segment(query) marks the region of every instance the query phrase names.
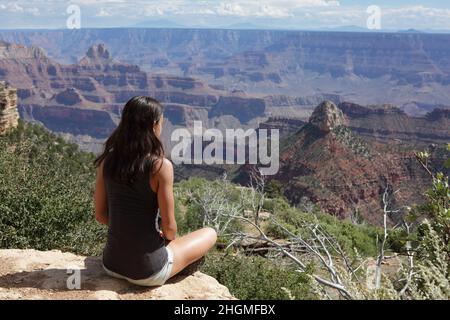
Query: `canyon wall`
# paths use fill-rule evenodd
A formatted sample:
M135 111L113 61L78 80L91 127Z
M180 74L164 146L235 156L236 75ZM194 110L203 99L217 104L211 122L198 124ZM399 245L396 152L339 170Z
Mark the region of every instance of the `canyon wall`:
M450 34L322 32L267 30L159 29L120 28L116 29L49 30L0 30L0 39L29 46L38 46L44 48L52 58L62 63L77 63L93 44L105 43L114 57L126 63L139 66L146 71L181 77L195 77L205 81L212 86L229 90L239 89L251 94L296 96L300 98L320 94L341 96L343 100L365 105L390 103L404 108L412 114L423 114L438 106L447 106L450 99Z
M409 141L402 145L394 143L380 143L374 136L367 140L351 129L348 119L343 111L331 102L324 102L316 108L308 123L299 128L297 132L290 136L282 148L280 156L280 172L273 178L283 183L285 194L291 202L302 205L309 201L318 205L325 211L340 218L352 218L355 214L370 224L382 225L382 194L388 189L393 198L390 205L400 207L423 201L423 192L430 183L430 179L415 160L414 151ZM391 216L395 223L397 217Z
M13 44L0 41L0 76L16 87L20 101L18 106L21 117L25 120L39 122L52 131L60 133L82 146L84 150L99 152L102 144L118 124L123 107L130 98L141 95L154 97L166 106L167 126L163 138L165 143L170 146L170 132L174 127L189 126L196 120L201 120L205 127L233 127L250 126L250 122L266 114L266 102L262 99L213 88L204 82L194 78L148 73L137 66L117 61L103 44L95 45L87 50L86 55L75 64L61 64L50 58L39 48Z

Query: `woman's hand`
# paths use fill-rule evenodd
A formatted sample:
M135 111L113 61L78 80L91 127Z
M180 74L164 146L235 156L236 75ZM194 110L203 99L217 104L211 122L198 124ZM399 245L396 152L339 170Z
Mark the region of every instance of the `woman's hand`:
M166 238L165 237L163 231L160 230L159 233L160 236L164 239L165 245L166 246L172 241L174 240L170 240Z

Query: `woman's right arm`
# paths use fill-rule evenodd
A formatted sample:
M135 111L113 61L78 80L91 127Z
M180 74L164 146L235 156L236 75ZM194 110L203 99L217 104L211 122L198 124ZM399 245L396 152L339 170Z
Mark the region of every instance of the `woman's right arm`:
M108 204L103 175L103 161L97 169L96 182L95 191L94 195L95 211L96 220L102 224L108 225Z
M160 169L156 174L155 177L157 180L158 185L157 190L157 195L161 218L161 226L164 236L168 240L173 240L176 238L177 230L177 225L175 217L174 208L174 201L173 188L174 176L173 167L172 163L168 159L162 160L162 165ZM155 164L158 166L161 164L157 163Z

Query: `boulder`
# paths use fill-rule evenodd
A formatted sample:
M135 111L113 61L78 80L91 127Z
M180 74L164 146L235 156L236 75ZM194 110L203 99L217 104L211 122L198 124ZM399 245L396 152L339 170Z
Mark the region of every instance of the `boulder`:
M54 299L61 300L140 300L147 299L178 300L186 299L199 300L236 300L225 286L221 285L213 278L198 271L190 275L177 275L168 280L163 286L147 287L141 287L131 284L126 281L109 277L104 271L99 257L85 257L59 251L45 251L9 249L0 251L0 300L15 300L19 299L32 300L42 299L47 300Z

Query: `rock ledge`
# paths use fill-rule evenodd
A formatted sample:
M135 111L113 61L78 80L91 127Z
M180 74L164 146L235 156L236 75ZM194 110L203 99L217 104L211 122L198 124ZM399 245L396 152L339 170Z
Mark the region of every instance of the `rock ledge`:
M100 257L83 257L59 251L45 251L9 249L0 251L0 300L15 300L20 299L31 300L35 299L92 300L135 300L152 299L175 300L189 299L194 300L235 300L226 287L220 284L213 278L198 271L188 276L176 276L168 280L165 285L158 287L139 287L122 280L113 279L106 275L102 268ZM76 272L80 275L79 289L70 290L68 287L77 287Z

